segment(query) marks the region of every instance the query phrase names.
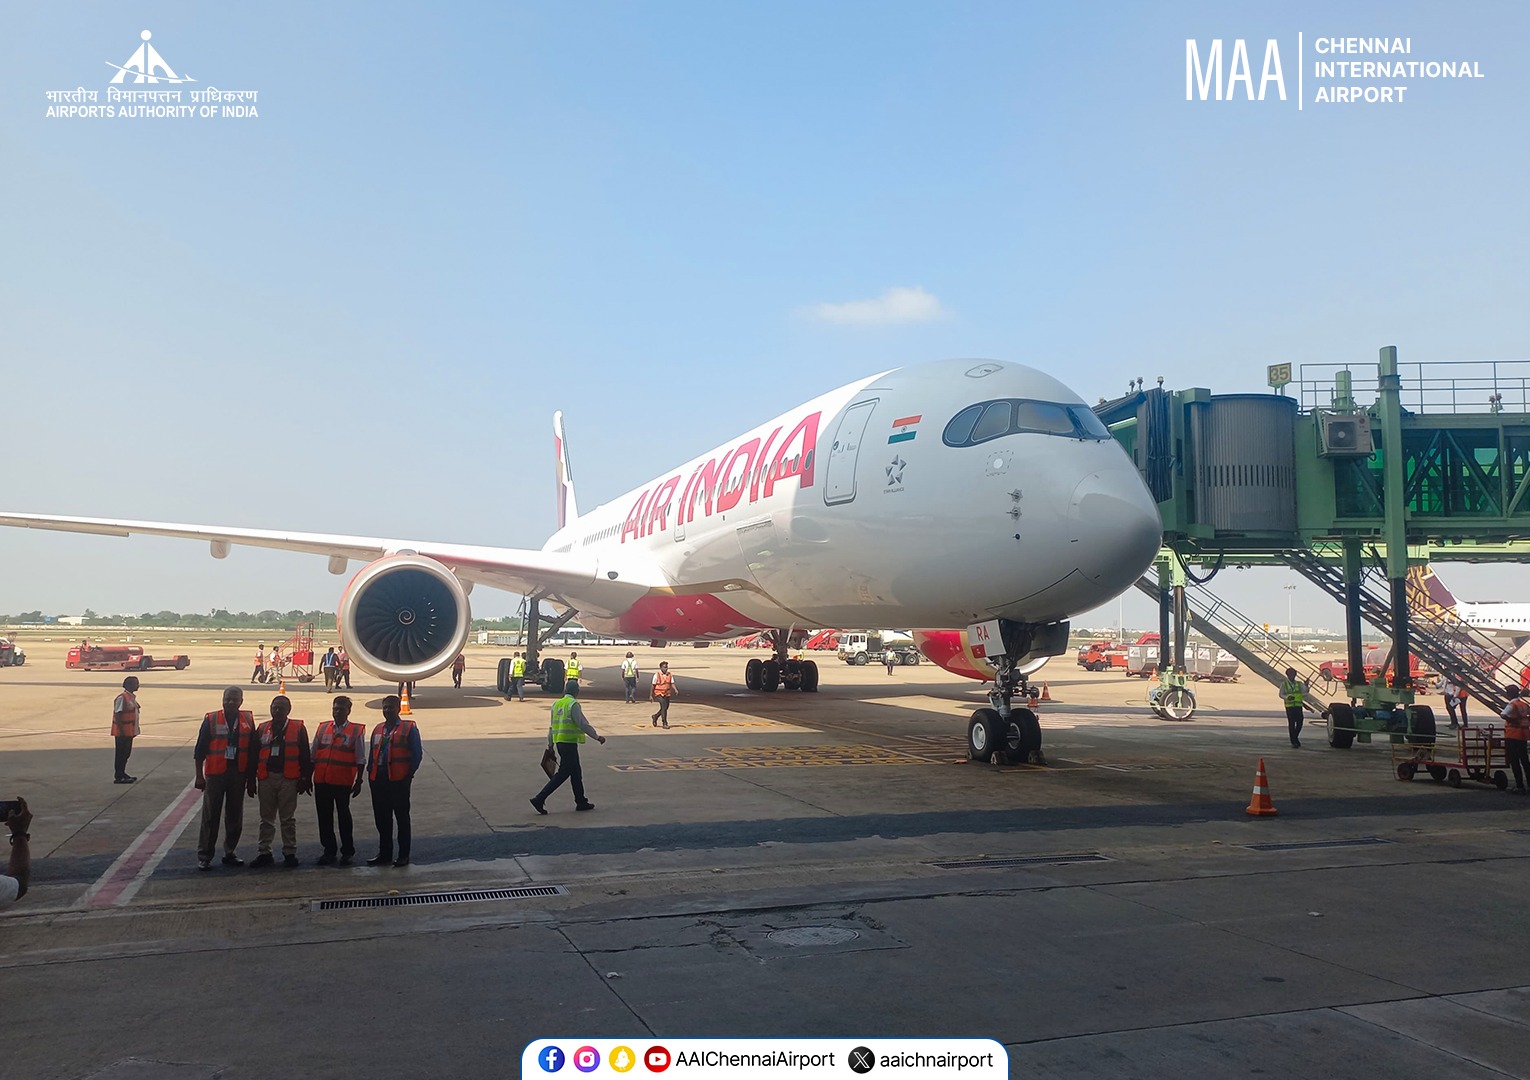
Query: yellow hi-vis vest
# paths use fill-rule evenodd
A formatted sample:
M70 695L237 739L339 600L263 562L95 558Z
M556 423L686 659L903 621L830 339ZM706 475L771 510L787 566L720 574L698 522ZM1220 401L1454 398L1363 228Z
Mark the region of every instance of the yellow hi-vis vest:
M576 700L572 695L565 695L552 705L550 736L554 743L585 743L587 738L572 717L572 713Z
M566 666L566 677L576 679L580 676L581 667L577 659L570 658Z
M1300 681L1284 680L1280 687L1285 707L1299 707L1303 705L1305 688Z
M510 672L511 678L523 678L525 673L525 660L520 657L515 657L512 661Z

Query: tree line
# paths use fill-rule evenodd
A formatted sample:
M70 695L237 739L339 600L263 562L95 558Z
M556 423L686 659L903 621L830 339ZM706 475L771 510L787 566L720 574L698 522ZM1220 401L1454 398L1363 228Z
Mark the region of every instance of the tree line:
M318 631L333 631L336 627L336 615L332 612L319 610L303 611L296 609L284 612L269 609L258 612L233 612L219 608L207 613L184 613L165 610L137 615L101 615L89 609L83 613L80 628L149 626L218 629L258 629L285 630L312 623ZM0 625L43 626L58 627L57 616L47 616L40 609L14 615L0 614ZM473 629L520 630L521 620L512 616L496 619L473 619Z

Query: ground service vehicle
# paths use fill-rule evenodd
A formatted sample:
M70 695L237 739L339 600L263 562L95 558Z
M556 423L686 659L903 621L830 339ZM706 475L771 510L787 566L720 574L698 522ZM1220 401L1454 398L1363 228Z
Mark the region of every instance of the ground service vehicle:
M157 660L149 655L145 655L140 646L114 645L93 645L85 648L77 647L70 648L65 661L66 668L84 670L148 670L158 668L173 668L181 671L190 665L189 657L182 655Z
M1077 662L1079 666L1087 670L1096 672L1116 668L1124 669L1126 665L1127 653L1126 647L1109 640L1102 640L1085 644L1078 649Z
M893 652L897 663L901 665L917 665L922 657L912 636L899 630L873 631L841 633L836 651L838 657L844 662L857 666L863 666L869 663L883 663L884 651L890 648Z
M21 666L25 661L25 653L13 642L4 638L0 638L0 667L13 666Z

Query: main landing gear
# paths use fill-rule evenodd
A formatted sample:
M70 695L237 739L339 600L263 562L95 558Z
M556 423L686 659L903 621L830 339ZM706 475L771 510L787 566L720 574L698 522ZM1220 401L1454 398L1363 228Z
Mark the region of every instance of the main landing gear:
M817 692L819 683L818 667L815 661L791 657L788 651L789 633L783 629L770 632L776 654L769 659L753 658L747 662L745 670L745 687L752 691L773 692L781 688L809 693Z

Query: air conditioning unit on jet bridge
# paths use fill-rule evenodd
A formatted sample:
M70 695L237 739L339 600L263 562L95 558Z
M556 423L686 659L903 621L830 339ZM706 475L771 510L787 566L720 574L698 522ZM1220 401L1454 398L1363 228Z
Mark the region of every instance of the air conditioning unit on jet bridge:
M1326 457L1365 457L1374 453L1374 448L1368 416L1364 414L1325 414L1320 415L1319 433L1320 437L1319 455Z

